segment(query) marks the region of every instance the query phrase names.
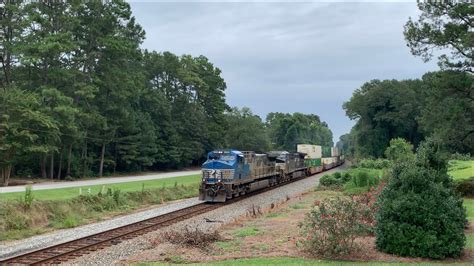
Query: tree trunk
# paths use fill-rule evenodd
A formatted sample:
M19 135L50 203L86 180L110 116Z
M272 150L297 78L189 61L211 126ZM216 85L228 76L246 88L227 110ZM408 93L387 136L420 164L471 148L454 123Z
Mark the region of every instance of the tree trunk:
M99 177L102 177L103 173L104 158L105 154L105 143L102 144L101 156L100 160L99 173Z
M12 167L11 165L7 165L0 170L0 174L2 179L3 186L8 186L11 172Z
M83 177L86 177L87 165L87 141L86 139L83 149Z
M41 176L41 177L45 179L46 177L47 179L46 166L46 154L43 154L40 162Z
M60 151L60 155L58 165L57 175L57 179L59 180L61 179L62 165L63 154L64 146L63 146Z
M54 154L52 151L51 155L50 164L50 179L54 179Z
M71 174L71 167L72 151L72 144L70 144L69 147L68 152L67 167L66 176L70 176Z

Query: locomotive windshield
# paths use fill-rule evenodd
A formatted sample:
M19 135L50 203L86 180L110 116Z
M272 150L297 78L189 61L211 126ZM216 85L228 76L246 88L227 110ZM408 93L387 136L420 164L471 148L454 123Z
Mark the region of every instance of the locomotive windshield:
M236 156L232 154L224 153L213 153L209 155L209 159L212 160L230 161L231 161L235 160Z

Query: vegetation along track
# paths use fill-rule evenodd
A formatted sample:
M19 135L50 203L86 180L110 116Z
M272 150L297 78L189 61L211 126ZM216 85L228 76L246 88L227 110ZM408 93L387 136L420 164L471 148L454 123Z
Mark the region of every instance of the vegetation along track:
M181 209L175 211L123 226L74 240L34 251L0 261L0 265L23 264L31 265L48 264L59 264L103 248L118 244L124 241L170 225L210 211L218 208L269 190L300 180L305 177L296 178L288 182L254 192L229 200L224 203L202 203Z

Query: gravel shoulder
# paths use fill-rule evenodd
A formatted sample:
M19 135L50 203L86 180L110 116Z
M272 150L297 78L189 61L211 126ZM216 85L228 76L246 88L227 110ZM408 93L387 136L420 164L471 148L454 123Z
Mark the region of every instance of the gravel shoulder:
M152 248L152 244L164 231L185 229L185 227L198 228L203 231L212 231L217 229L223 225L236 221L241 217L245 216L252 206L263 209L268 208L273 204L277 204L286 201L288 197L294 197L315 187L318 183L321 176L328 173L344 170L347 166L343 166L304 179L243 200L235 203L195 217L190 219L173 225L121 243L89 254L67 263L68 265L72 264L77 265L99 265L126 264L127 258L138 255L142 251Z
M5 258L54 245L66 242L93 234L150 218L200 203L200 201L196 198L192 198L165 203L162 205L156 206L150 209L132 214L121 216L100 222L86 225L71 229L65 229L16 241L0 242L0 259L5 259Z

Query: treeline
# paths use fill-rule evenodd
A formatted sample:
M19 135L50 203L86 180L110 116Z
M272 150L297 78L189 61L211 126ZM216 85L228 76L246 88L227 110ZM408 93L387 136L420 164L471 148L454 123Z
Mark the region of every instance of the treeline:
M350 100L342 105L349 118L357 121L350 133L342 136L339 145L349 153L357 157L382 157L391 139L399 137L404 138L416 146L427 137L431 137L438 141L448 148L450 152L467 153L474 154L474 46L472 29L474 24L474 7L467 3L454 4L449 2L420 2L418 6L422 12L418 21L409 20L405 26L405 38L413 54L427 60L431 59L433 50L440 49L442 53L438 60L442 71L426 73L421 79L409 80L373 80L366 83L354 92Z
M146 34L132 15L129 4L121 1L42 1L34 2L6 1L0 8L0 177L6 186L11 175L63 179L67 177L101 176L105 173L175 168L199 164L208 150L225 147L262 151L272 148L295 149L289 145L289 138L301 134L301 140L326 141L320 145L332 144L332 133L316 115L282 115L265 123L248 109L230 109L225 100L226 83L221 76L221 71L204 56L195 57L188 55L178 56L168 52L159 53L140 49ZM295 124L287 135L284 126ZM307 131L318 128L316 133Z

